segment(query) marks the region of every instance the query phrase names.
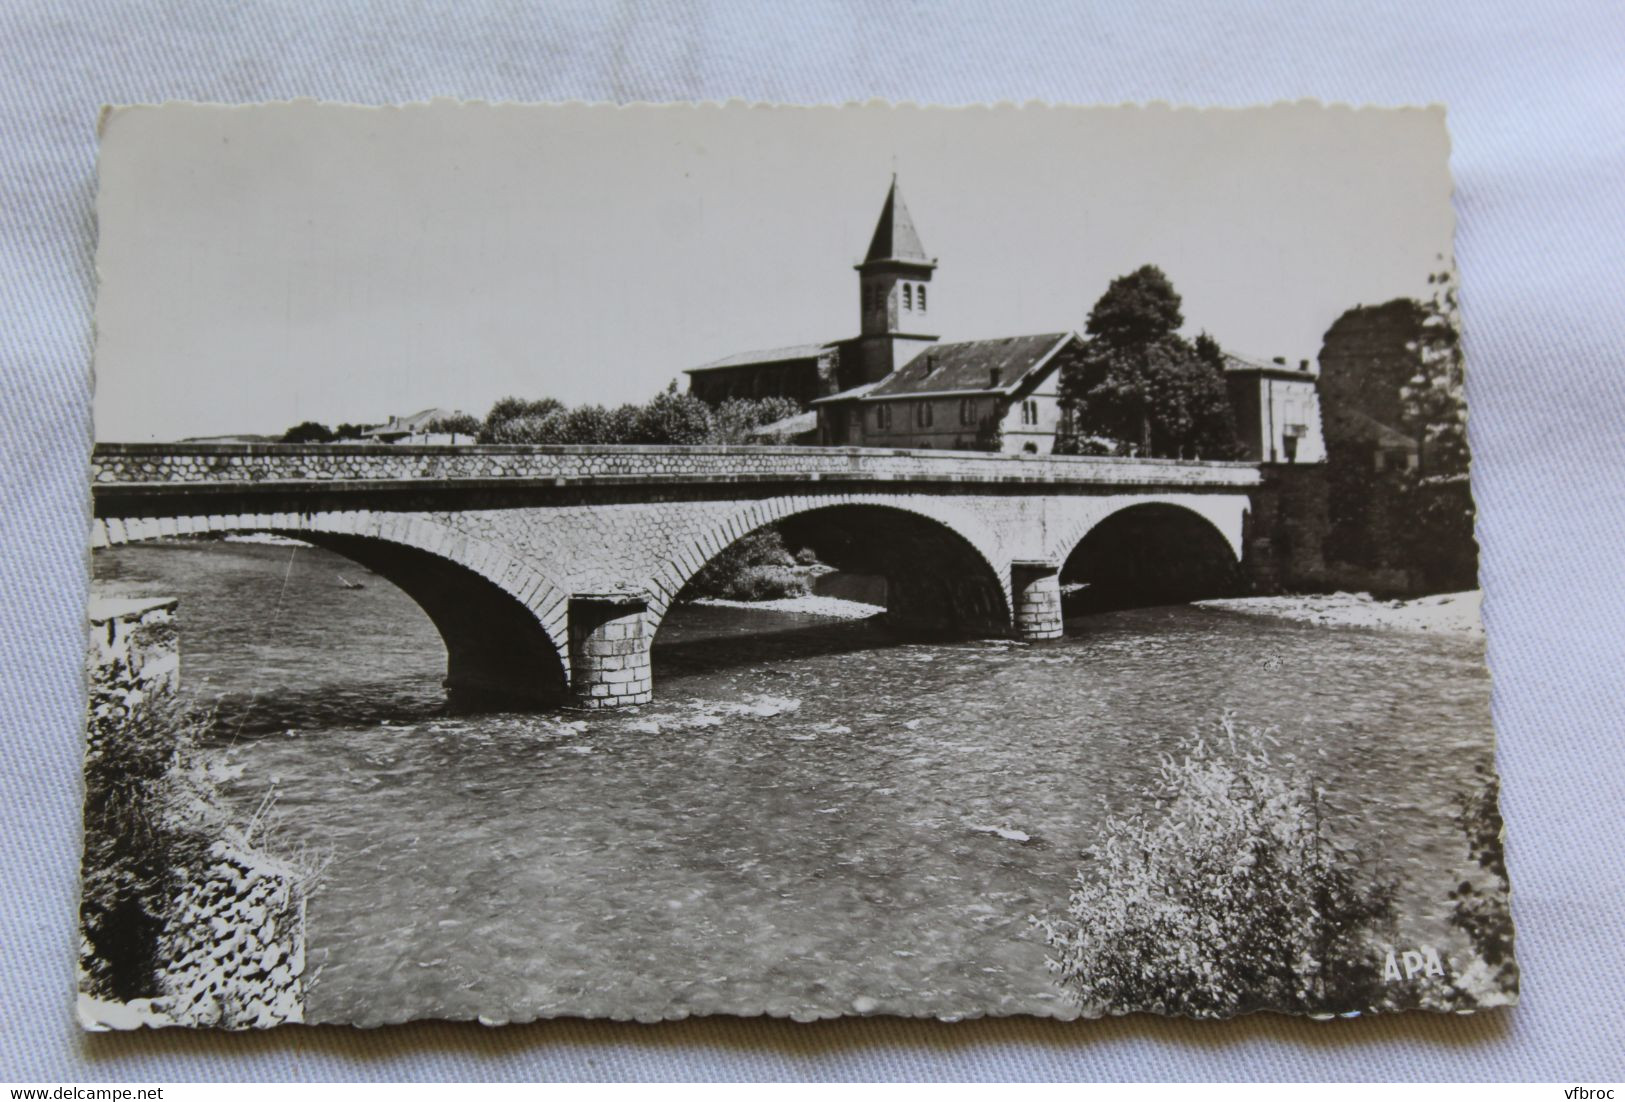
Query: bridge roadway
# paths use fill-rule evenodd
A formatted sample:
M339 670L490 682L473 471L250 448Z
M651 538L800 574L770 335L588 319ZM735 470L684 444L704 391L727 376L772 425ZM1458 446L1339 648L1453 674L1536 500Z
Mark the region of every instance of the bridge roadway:
M888 615L901 625L1042 639L1061 634L1059 575L1063 569L1095 586L1134 585L1139 572L1173 562L1196 578L1239 575L1261 469L1239 463L802 447L458 446L194 444L100 444L92 456L93 546L189 535L263 532L295 537L346 555L398 585L421 605L440 631L448 651L447 687L456 699L613 706L652 699L651 644L669 607L698 569L741 536L774 522L834 566L887 577Z

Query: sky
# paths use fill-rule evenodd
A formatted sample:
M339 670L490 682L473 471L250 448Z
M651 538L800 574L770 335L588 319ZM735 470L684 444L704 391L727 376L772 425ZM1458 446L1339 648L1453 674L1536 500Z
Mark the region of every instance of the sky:
M856 335L860 300L856 273L894 171L926 250L940 262L931 284L933 325L946 341L1078 328L1111 279L1150 262L1163 268L1183 298L1186 332L1210 331L1226 349L1260 357L1314 358L1325 330L1348 307L1428 294L1427 276L1449 264L1453 226L1443 110L1361 110L1305 104L1232 111L1163 108L649 107L432 104L373 109L302 102L237 108L177 104L119 109L104 120L99 168L96 437L104 441L146 441L231 433L277 433L303 420L367 423L436 406L482 415L502 395L607 403L645 400L687 369L738 352Z

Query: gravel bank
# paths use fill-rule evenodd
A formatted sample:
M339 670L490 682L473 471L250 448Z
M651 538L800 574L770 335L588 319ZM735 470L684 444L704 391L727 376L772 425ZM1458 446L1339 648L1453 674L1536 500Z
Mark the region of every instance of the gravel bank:
M1263 597L1202 601L1199 606L1256 615L1273 616L1329 626L1382 628L1482 636L1483 628L1480 616L1481 590L1434 595L1408 600L1380 601L1365 593L1338 593L1327 595Z

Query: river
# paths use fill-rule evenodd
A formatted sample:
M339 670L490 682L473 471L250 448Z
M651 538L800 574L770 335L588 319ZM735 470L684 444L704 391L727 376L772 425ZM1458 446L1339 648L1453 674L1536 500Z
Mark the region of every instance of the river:
M1276 728L1275 761L1321 778L1338 827L1401 885L1399 942L1456 947L1445 896L1468 857L1453 803L1494 759L1482 642L1466 637L1312 626L1187 606L1132 610L1070 620L1066 639L1028 646L1003 640L906 642L875 624L728 608L676 607L654 647L655 703L620 713L446 715L440 685L445 654L430 622L403 593L344 559L308 546L175 542L97 550L92 559L97 594L178 596L185 691L219 708L211 753L234 775L225 793L246 819L274 785L279 841L331 859L308 910L308 940L318 973L306 1019L375 1025L423 1017L523 1020L560 1013L655 1018L722 1012L827 1016L853 1010L938 1015L1076 1012L1044 968L1045 949L1026 916L1063 909L1080 851L1099 839L1107 815L1136 809L1161 753L1231 710L1241 722Z

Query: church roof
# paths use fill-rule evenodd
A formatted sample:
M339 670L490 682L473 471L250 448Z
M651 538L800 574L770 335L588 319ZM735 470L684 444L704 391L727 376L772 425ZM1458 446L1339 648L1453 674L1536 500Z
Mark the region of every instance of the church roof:
M830 345L826 343L810 343L735 354L685 371L689 374L710 370L818 358Z
M934 262L926 254L894 177L864 261L865 264L893 260L934 266Z
M1056 332L934 345L885 378L865 396L867 400L957 392L1013 392L1033 372L1042 368L1063 346L1077 337L1071 331Z

